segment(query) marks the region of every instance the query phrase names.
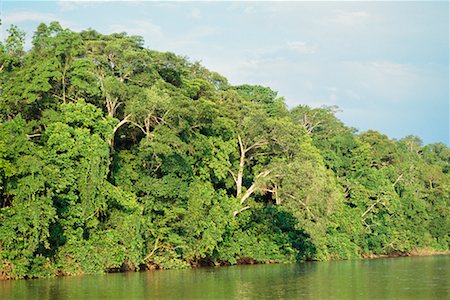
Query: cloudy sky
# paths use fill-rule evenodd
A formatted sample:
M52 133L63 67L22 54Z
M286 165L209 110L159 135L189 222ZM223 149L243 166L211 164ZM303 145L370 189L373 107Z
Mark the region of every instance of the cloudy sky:
M3 40L10 24L16 24L27 32L29 41L38 23L56 20L74 31L92 28L103 33L122 32L143 36L147 47L162 51L169 51L189 57L191 61L201 61L204 66L227 77L232 84L248 83L269 86L284 96L289 107L304 104L314 107L325 105L338 105L342 111L338 115L345 123L360 130L375 129L396 139L411 134L421 137L425 143L443 142L449 145L449 2L400 2L374 1L346 2L342 1L324 2L265 2L183 2L123 1L108 2L68 1L0 1L0 8L2 23L0 33Z

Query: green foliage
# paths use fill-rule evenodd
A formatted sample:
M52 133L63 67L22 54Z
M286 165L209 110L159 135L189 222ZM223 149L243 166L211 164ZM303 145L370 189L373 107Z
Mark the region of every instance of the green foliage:
M189 261L194 261L205 258L211 255L221 241L227 226L232 220L232 203L226 194L224 190L215 191L210 183L206 183L196 180L191 185L187 194L187 206L184 219L181 225L185 238L185 249L183 252L183 257Z
M444 144L423 145L419 138L410 136L398 141L372 130L359 134L336 118L337 107L312 108L301 106L288 110L282 97L268 87L247 85L231 86L224 77L173 53L163 53L143 48L143 38L122 33L106 35L90 30L77 33L53 23L39 25L33 37L33 48L24 51L24 32L15 26L10 27L6 40L0 44L0 265L0 278L26 278L160 268L185 268L190 266L357 258L366 255L414 251L422 248L444 251L450 248L450 149Z

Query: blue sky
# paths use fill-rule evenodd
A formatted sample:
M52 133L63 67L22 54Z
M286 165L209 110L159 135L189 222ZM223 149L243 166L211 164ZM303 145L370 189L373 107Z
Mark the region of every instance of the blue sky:
M204 66L227 77L232 84L248 83L269 86L284 96L289 107L304 104L314 107L325 105L338 105L342 111L338 115L346 124L362 131L373 129L398 139L410 134L420 136L425 143L443 142L449 145L449 2L441 2L346 2L342 1L324 2L230 2L184 2L118 1L114 2L62 1L0 1L2 24L0 33L3 40L10 24L16 24L28 33L28 41L40 22L60 21L62 25L76 31L92 28L103 33L124 32L143 36L147 47L162 51L169 51L189 57L191 61L201 61Z

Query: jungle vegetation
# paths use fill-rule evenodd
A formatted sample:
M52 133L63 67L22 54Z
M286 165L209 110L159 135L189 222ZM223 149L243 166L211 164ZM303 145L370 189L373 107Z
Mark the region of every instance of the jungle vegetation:
M282 97L268 87L248 85L232 86L224 77L178 55L147 49L141 37L118 33L105 35L91 29L76 33L54 22L39 25L33 36L31 49L24 50L25 32L11 25L7 38L0 44L0 234L0 277L4 279L44 277L88 273L260 262L291 262L309 260L349 259L376 254L407 253L416 249L449 250L450 241L450 148L441 143L424 145L418 137L410 136L397 140L372 130L360 134L336 118L337 107L312 108L304 105L288 109Z

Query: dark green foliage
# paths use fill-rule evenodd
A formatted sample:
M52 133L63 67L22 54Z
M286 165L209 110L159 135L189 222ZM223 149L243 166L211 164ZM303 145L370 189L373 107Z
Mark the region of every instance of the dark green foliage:
M143 39L123 33L104 35L92 30L75 33L55 23L39 25L33 37L33 49L24 52L24 33L13 25L6 40L0 46L0 157L0 278L29 278L100 272L262 262L283 262L355 258L367 255L414 251L419 249L448 250L450 243L450 149L444 144L422 145L420 139L410 136L397 142L375 131L368 131L358 135L335 117L336 107L312 108L300 106L288 111L282 97L268 87L247 85L231 86L224 77L173 53L163 53L143 48Z

